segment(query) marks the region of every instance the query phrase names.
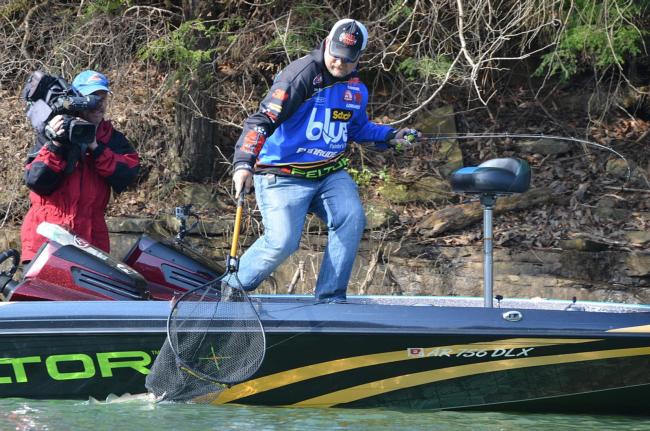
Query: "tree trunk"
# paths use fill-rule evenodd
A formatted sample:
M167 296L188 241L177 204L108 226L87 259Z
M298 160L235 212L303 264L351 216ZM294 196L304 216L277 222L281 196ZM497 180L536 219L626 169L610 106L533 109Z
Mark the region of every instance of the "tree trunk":
M218 147L227 147L216 123L210 120L215 118L216 109L211 87L202 82L205 78L197 78L203 74L198 72L197 76L189 79L178 94L175 119L178 136L173 149L180 162L175 168L182 179L193 181L200 181L222 177L228 167L223 157L229 158L232 153L232 149L219 150ZM202 2L194 0L183 0L183 7L184 17L188 20L204 17L209 10L210 5L206 2ZM201 47L209 43L198 35L194 47Z
M216 112L214 99L210 97L209 92L200 88L196 82L192 81L186 84L186 90L179 93L175 119L178 132L178 138L175 144L175 152L180 161L180 173L181 178L192 181L199 181L219 177L223 173L225 165L217 149L223 140L218 130L217 124L211 121Z

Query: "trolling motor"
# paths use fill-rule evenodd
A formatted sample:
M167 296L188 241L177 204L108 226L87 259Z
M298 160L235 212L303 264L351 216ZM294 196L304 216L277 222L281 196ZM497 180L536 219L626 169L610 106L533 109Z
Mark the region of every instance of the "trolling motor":
M484 307L493 308L493 232L492 228L493 210L497 197L518 193L523 193L529 189L531 177L531 171L527 162L517 158L500 158L487 161L475 167L464 167L452 172L450 180L453 191L460 193L479 195L483 209L484 253Z

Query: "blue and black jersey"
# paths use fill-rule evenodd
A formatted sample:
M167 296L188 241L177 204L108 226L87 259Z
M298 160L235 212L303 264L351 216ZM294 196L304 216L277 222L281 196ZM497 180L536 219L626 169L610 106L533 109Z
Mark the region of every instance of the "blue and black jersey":
M244 129L236 145L234 160L236 168L244 164L255 168L256 172L274 172L287 175L306 176L305 172L317 169L320 173L318 177L345 166L342 157L349 140L360 142L378 142L378 149L386 149L385 143L395 132L391 127L376 124L368 120L366 110L368 99L368 90L360 80L356 71L344 78L338 79L332 76L324 65L323 43L310 54L291 63L277 76L269 92L260 105L260 109L245 121Z

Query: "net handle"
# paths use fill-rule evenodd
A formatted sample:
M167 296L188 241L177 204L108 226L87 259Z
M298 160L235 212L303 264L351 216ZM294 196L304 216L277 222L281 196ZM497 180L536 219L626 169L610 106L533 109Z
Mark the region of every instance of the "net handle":
M236 214L234 228L233 237L230 252L230 258L235 260L237 251L237 247L239 239L241 223L243 211L243 206L245 198L243 190L239 196L237 203Z

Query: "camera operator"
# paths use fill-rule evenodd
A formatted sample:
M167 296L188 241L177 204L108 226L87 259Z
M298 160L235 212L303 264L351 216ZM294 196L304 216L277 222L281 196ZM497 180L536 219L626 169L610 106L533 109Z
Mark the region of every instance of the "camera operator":
M89 69L75 76L71 86L83 96L96 95L102 100L94 109L81 111L76 115L81 119L96 125L95 140L86 145L80 146L64 137L66 116L56 115L47 124L47 133L37 133L35 146L30 150L25 167L24 178L30 192L31 206L25 217L21 230L22 255L21 260L24 264L32 259L46 239L35 231L40 222L48 222L64 226L91 244L107 252L111 249L105 218L105 211L110 198L111 187L116 194L124 191L135 179L139 170L139 156L123 134L114 129L110 121L104 119L110 91L108 79L102 74ZM69 156L72 151L83 152L77 158Z

